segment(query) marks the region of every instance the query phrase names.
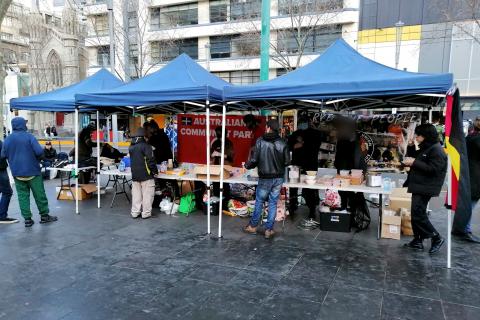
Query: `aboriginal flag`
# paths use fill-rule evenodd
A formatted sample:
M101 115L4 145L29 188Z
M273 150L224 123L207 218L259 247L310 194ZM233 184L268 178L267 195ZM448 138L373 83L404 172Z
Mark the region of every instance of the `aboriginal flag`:
M458 88L452 95L447 95L447 104L445 120L445 147L450 159L451 167L447 170L451 170L451 184L447 187L452 196L451 209L455 211L455 216L453 226L453 231L460 232L464 232L466 226L470 220L471 214L471 196L469 170L465 136L463 129L463 121L462 112L460 104L460 96ZM448 204L448 194L447 196L447 206Z

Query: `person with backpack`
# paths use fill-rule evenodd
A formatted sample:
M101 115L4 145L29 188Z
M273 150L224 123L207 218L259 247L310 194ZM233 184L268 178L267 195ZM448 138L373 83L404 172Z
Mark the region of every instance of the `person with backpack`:
M0 204L0 224L9 224L16 223L19 221L16 219L8 217L8 210L13 191L10 184L10 180L8 175L7 170L8 165L6 159L0 159L0 191L1 195ZM3 143L0 139L0 154L1 152Z
M257 140L251 156L245 165L246 169L258 168L259 181L256 190L256 199L254 212L247 226L243 228L243 231L250 234L256 234L258 225L262 214L264 204L268 199L268 214L267 221L265 225L265 239L271 239L275 234L273 229L277 210L277 202L279 198L282 185L284 181L285 169L288 165L290 161L288 147L279 134L279 124L277 120L271 119L267 121L265 134Z
M27 132L26 120L21 117L14 117L11 122L13 131L11 135L6 138L2 147L0 159L7 159L15 182L21 214L25 220L25 227L30 227L34 224L30 207L30 192L32 192L41 217L41 224L57 221L57 217L49 215L48 199L47 199L41 174L40 160L43 155L43 149L33 135Z
M145 139L145 130L140 127L132 138L131 145L129 148L130 159L131 163L132 182L132 202L131 215L134 219L141 216L144 219L151 217L152 205L155 193L155 182L154 178L158 173L152 146L147 143Z

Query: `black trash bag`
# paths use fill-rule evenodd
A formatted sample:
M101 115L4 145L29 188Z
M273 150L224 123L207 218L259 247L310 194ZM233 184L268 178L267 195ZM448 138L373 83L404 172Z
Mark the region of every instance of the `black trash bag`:
M352 196L350 205L352 212L352 220L351 218L352 227L356 229L355 233L356 232L360 232L367 229L369 226L371 221L370 212L368 205L363 193L354 193Z

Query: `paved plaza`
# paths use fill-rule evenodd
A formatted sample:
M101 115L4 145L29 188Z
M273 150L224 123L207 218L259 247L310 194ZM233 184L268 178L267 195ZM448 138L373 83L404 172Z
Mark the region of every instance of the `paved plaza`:
M95 200L81 201L81 215L74 215L74 202L55 200L55 180L46 184L52 214L59 216L59 222L40 226L38 215L33 216L37 223L30 229L24 228L23 223L12 225L0 225L0 266L2 273L0 280L0 319L70 320L77 319L293 319L425 319L479 320L480 312L480 247L453 241L453 269L446 270L446 245L440 254L430 258L427 252L410 252L400 246L405 240L376 240L376 217L366 232L348 234L298 230L295 222L287 221L284 229L277 223L277 237L270 241L244 234L240 230L246 219L224 217L224 238L220 240L206 236L206 218L200 211L188 217L159 214L148 220L132 220L129 215L129 203L120 195L113 208L108 207L111 194L104 196L103 208L97 209ZM442 235L446 235L446 213L438 199L433 205L432 219ZM10 216L20 218L15 194L10 209ZM478 213L473 230L480 234ZM214 217L213 230L216 234L218 217Z

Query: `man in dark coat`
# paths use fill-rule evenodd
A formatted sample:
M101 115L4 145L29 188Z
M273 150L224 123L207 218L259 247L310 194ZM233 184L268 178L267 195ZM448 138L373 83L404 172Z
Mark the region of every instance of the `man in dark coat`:
M292 159L291 164L300 167L303 174L307 171L318 171L318 157L321 141L322 143L322 133L316 129L312 128L311 123L307 117L301 117L298 121L297 129L288 139L288 145L289 149L292 154ZM310 189L302 189L302 195L309 209L309 218L314 219L315 217L315 209L319 202L319 197L318 190ZM297 201L298 188L290 188L290 206L289 211L292 219L297 206L298 199Z
M171 148L170 141L164 130L160 128L156 122L152 118L152 120L145 122L143 126L147 140L148 144L152 145L156 163L160 164L164 161L168 161L168 159L173 159L173 156Z
M279 124L277 120L272 119L267 121L266 132L262 137L257 140L255 147L251 156L245 165L245 169L250 169L257 168L259 177L258 185L256 189L255 207L254 212L247 226L243 229L245 233L253 234L257 234L257 227L260 221L264 203L268 200L268 216L265 225L265 238L269 239L274 236L274 232L273 228L277 211L277 202L279 198L282 185L284 181L285 168L290 163L288 147L279 135Z
M151 216L152 205L155 193L155 184L154 177L158 172L153 153L152 147L146 142L144 137L145 133L144 129L140 128L132 138L131 145L129 148L129 152L131 161L132 185L132 203L131 214L133 218L137 218L141 215L144 220Z
M444 243L444 239L440 235L429 220L427 213L427 207L431 198L439 195L444 184L447 167L447 156L438 139L438 134L435 127L430 124L423 124L415 128L416 140L420 147L415 158L406 157L402 163L410 168L407 180L404 186L408 188L408 192L412 194L411 215L412 228L414 235L414 239L404 246L412 249L423 250L423 240L431 238L431 244L430 255L438 252Z
M471 189L472 209L472 217L475 212L475 208L480 198L480 117L477 117L473 125L473 131L466 139L466 143L468 155L469 167ZM453 233L457 237L461 240L474 243L480 243L480 238L472 234L471 221L470 221L467 226L464 234Z

